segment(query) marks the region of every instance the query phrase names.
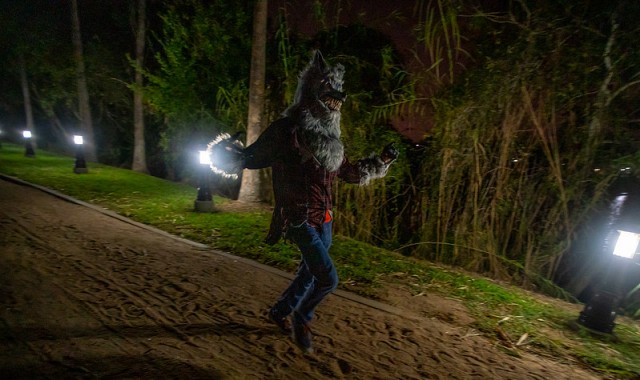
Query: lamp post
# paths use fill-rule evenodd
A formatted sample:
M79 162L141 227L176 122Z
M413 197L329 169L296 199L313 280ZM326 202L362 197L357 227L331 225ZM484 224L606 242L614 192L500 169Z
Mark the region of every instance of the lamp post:
M83 135L73 135L73 139L75 147L75 156L74 173L79 174L88 173L88 169L86 165L85 156L84 158Z
M25 140L25 156L28 157L33 157L36 155L35 154L31 140L32 138L32 134L30 130L24 130L22 134Z
M207 151L199 151L199 167L200 171L199 180L199 185L196 199L194 203L194 208L196 212L213 212L213 200L209 185L209 174L210 170L209 167L211 164L210 157Z
M615 326L616 310L621 297L619 288L618 290L619 281L612 281L611 274L607 272L604 286L600 289L596 291L594 295L591 299L585 306L578 319L578 323L592 330L607 334L611 334ZM617 230L617 237L615 245L611 251L612 256L612 263L619 263L626 267L631 264L637 252L638 246L640 242L640 229L636 229L630 230L626 228L623 230ZM618 274L617 279L620 280L622 276Z

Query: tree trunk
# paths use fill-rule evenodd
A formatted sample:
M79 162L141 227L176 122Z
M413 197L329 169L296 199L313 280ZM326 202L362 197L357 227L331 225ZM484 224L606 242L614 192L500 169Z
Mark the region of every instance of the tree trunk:
M143 106L143 96L142 91L143 81L142 70L144 59L145 38L146 26L146 0L138 0L136 35L136 56L135 79L135 87L133 95L134 117L134 146L132 166L132 170L144 173L148 173L146 162L145 129Z
M74 52L74 58L77 68L78 103L80 127L85 143L84 149L87 160L92 161L96 161L96 148L94 140L94 133L87 84L85 66L83 56L83 51L77 0L71 0L72 6L72 37Z
M266 38L267 10L267 0L257 0L254 9L252 48L252 57L250 79L247 132L247 145L249 145L257 139L262 129L262 121L264 104L265 82ZM256 170L245 170L242 177L242 181L238 200L248 202L257 202L262 200L260 193L260 172Z
M34 123L32 105L29 86L26 70L26 65L23 52L21 52L19 56L20 73L20 77L23 96L25 114L26 118L26 122L25 129L34 132ZM35 147L35 141L37 136L35 134L31 145Z

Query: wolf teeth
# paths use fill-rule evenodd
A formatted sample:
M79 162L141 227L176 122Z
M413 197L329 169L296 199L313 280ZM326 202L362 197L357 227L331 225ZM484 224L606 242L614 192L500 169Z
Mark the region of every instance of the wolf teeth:
M342 105L342 101L336 99L331 97L327 97L323 99L323 101L328 108L335 111L340 110L340 109Z

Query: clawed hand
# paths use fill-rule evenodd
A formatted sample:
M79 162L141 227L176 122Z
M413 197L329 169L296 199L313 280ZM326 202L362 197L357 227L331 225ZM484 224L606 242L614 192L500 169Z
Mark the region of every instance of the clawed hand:
M385 164L389 164L396 160L399 155L399 152L395 147L393 143L390 143L384 147L380 157L382 157L381 158Z

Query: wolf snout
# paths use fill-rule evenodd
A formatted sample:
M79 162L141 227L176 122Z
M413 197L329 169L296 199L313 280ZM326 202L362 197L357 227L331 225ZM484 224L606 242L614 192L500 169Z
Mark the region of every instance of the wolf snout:
M334 111L338 111L341 107L347 96L345 92L336 91L332 91L321 98L321 100L330 110Z

